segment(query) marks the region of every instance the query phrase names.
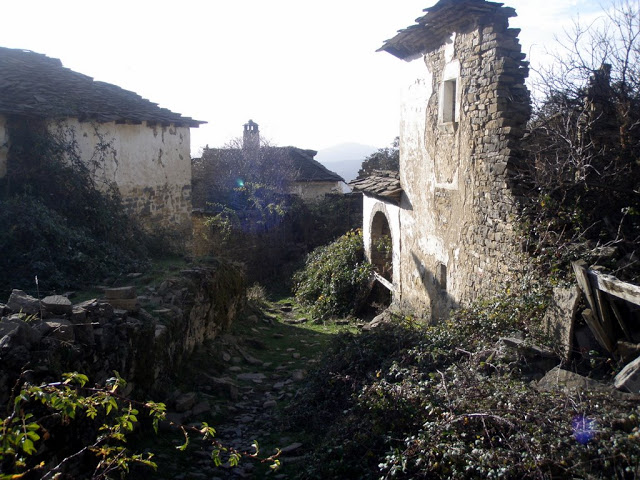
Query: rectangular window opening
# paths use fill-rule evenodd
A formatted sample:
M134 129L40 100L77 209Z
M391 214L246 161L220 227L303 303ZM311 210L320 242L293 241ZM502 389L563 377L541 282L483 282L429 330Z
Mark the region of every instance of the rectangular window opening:
M447 287L447 266L441 263L436 267L436 281L438 286L441 291L446 291Z
M450 122L454 122L456 118L455 114L456 112L456 79L452 79L444 81L443 88L443 116L442 121L445 123Z

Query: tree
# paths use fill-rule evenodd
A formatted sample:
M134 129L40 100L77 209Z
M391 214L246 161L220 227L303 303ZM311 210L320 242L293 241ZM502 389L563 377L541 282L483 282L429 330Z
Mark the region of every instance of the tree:
M555 62L538 70L538 79L533 85L534 110L523 145L527 158L517 180L529 200L524 216L530 227L531 251L546 260L550 269L562 269L575 257L609 257L613 268L623 267L619 260L625 256L633 262L636 258L635 245L640 236L640 5L628 0L616 3L594 22L585 27L577 21L558 43L558 49L552 53Z
M399 171L399 137L396 137L390 147L382 148L365 158L359 171L357 178L362 178L371 176L374 170L386 170Z

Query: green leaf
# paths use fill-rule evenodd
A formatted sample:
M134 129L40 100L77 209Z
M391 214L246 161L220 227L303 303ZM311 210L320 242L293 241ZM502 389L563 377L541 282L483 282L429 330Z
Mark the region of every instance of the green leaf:
M36 452L36 450L33 441L28 438L24 438L22 442L22 449L27 455L31 455Z

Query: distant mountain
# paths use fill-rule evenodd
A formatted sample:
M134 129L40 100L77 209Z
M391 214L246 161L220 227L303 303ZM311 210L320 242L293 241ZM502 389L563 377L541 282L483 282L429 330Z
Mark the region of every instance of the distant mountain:
M377 147L355 143L343 143L319 151L314 158L330 170L336 173L342 177L348 182L356 178L359 170L364 159L371 154L377 151Z

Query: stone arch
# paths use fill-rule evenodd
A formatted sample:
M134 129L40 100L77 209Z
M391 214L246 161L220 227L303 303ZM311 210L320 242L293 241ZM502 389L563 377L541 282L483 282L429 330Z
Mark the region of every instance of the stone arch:
M372 214L370 229L370 237L369 241L370 249L370 260L378 274L390 282L393 282L393 240L390 225L386 211L377 208Z

